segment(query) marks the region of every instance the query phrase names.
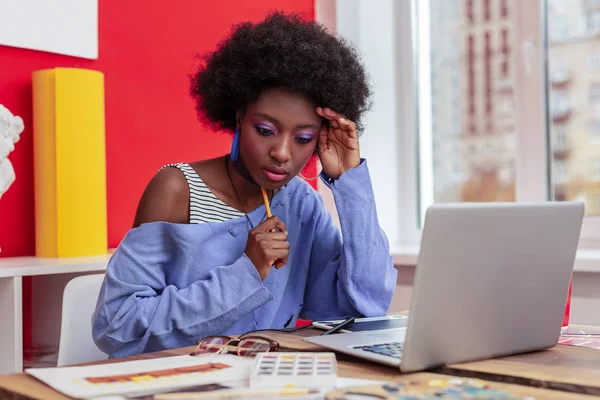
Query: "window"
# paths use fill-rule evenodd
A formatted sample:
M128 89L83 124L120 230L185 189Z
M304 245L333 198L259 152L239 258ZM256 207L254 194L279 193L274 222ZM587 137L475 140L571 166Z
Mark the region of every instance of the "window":
M600 120L594 120L590 122L588 126L589 132L590 143L595 144L600 144Z
M600 137L600 78L588 70L598 68L600 57L599 45L586 34L591 19L583 1L548 0L544 1L490 1L490 13L486 21L485 0L342 1L338 0L338 32L355 43L366 61L369 74L374 80L375 106L366 121L361 150L370 163L379 211L386 216L382 223L393 248L419 243L424 211L434 202L488 201L551 201L586 199L586 212L579 247L600 247L600 209L589 206L598 200L600 176L600 146L593 146ZM381 44L386 29L395 40Z
M465 6L466 12L466 17L468 22L471 23L474 21L473 8L473 0L466 0L466 8Z
M600 51L596 39L589 36L600 33L600 14L597 0L576 1L547 0L548 46L546 50L549 61L550 81L546 83L550 94L551 136L554 141L553 151L548 158L555 174L550 184L551 194L549 199L560 200L581 200L585 202L586 212L579 246L600 247L600 220L597 216L600 210L597 206L597 187L600 180L600 148L594 144L600 143L600 122L597 118L600 101L600 79L596 76L600 69ZM560 27L565 35L553 35L552 25ZM569 173L563 178L557 170L561 169L566 164ZM543 15L542 9L537 10L538 15ZM538 54L542 57L541 50Z
M564 85L569 77L569 67L567 58L561 54L557 54L552 57L549 64L549 76L550 82L553 86L557 87L564 86Z
M592 35L597 33L600 32L600 12L599 10L595 10L590 12L586 15L586 26L588 34Z
M594 210L593 212L596 214L600 213L600 191L596 190L591 190L588 194L584 200L585 202L585 207L589 209Z
M504 18L507 17L508 17L508 0L500 0L500 16Z
M491 19L490 0L483 0L483 11L484 19L485 21L489 21Z
M552 89L550 99L550 114L554 122L563 122L569 115L571 110L570 105L568 98L568 92L564 89Z
M595 158L597 159L592 159L590 162L590 179L597 182L600 181L600 158Z
M589 87L589 101L590 105L596 105L600 104L600 83L591 83Z
M508 29L504 28L501 32L501 48L500 50L502 54L501 63L501 73L503 77L508 77L509 73L510 53L511 50L509 40L509 36Z
M562 124L557 124L559 125L554 126L552 130L552 147L555 152L565 152L567 149L566 130L566 126Z
M508 18L508 1L502 4L505 12L491 13L491 1L480 0L483 19L472 19L468 25L459 19L449 20L447 7L460 7L460 1L440 8L440 1L427 10L432 21L445 21L431 25L429 31L431 42L430 65L431 77L421 76L435 84L430 93L424 93L433 105L431 118L437 119L438 110L447 109L448 103L431 94L442 88L452 92L456 103L462 103L461 125L456 135L450 139L438 130L431 130L431 143L454 141L465 149L461 174L454 174L452 169L434 169L431 175L423 180L423 173L419 181L432 181L436 189L432 196L425 194L431 191L426 187L421 186L421 211L429 205L428 197L435 202L488 201L514 201L514 173L515 153L508 144L514 134L514 123L515 113L513 103L514 78L511 74L512 56L510 38L511 22ZM465 84L452 86L450 73L452 69L461 71L459 77ZM461 57L449 59L443 54L451 49L461 48L463 42L465 50L459 51ZM444 163L438 160L446 155L434 151L430 156L438 166ZM472 2L464 1L467 11Z
M600 72L600 49L598 49L594 48L590 50L589 57L589 66L591 71L594 72Z
M569 26L565 17L561 14L553 14L550 12L554 9L549 8L549 14L550 18L548 19L549 39L555 42L559 42L564 41L568 39L570 34L569 30Z
M514 100L512 94L502 94L500 98L498 109L499 114L498 114L501 119L505 115L510 121L514 115Z
M564 161L555 161L553 170L554 176L554 183L557 184L563 184L567 182L567 163Z

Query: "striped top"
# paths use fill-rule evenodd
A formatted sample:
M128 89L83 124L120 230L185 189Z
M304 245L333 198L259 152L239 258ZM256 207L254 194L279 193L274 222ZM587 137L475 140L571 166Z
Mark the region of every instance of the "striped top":
M168 164L162 167L159 171L167 167L174 167L180 170L183 174L189 186L190 198L190 217L189 224L195 224L221 222L237 218L244 217L245 214L226 204L215 196L206 185L191 166L188 163L182 162L180 163Z

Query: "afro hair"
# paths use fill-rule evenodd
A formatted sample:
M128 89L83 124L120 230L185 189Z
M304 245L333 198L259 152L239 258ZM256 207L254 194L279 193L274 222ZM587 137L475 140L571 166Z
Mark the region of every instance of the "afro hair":
M358 133L362 132L361 115L370 108L369 98L371 93L366 74L356 51L345 40L326 31L324 27L313 21L307 21L296 15L277 12L267 16L263 21L255 24L247 22L234 26L229 36L219 43L215 51L203 57L198 69L190 78L190 92L195 101L199 119L210 128L219 131L234 131L236 127L236 112L257 100L262 91L268 88L279 87L306 96L319 106L332 108L357 124Z

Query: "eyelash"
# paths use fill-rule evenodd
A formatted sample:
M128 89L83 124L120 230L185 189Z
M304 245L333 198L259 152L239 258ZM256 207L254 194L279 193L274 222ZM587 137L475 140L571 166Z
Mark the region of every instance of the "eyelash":
M265 136L270 136L274 135L274 132L270 129L258 126L255 127L255 128L260 135Z
M301 145L307 144L311 142L312 138L302 137L297 137L296 140L299 144L303 144Z
M271 129L258 126L255 126L256 131L261 135L264 136L270 136L274 135L274 133ZM312 138L304 137L301 136L296 138L296 140L299 144L304 145L310 143L312 140Z

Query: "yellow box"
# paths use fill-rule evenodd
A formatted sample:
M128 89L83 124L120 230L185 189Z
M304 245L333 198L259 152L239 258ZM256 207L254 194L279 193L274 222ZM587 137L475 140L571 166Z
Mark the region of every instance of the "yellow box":
M104 92L104 75L99 71L71 68L56 68L32 73L33 87L33 108L36 247L36 255L43 257L72 257L105 254L107 250L106 169Z

